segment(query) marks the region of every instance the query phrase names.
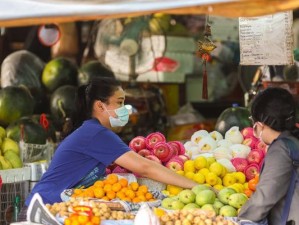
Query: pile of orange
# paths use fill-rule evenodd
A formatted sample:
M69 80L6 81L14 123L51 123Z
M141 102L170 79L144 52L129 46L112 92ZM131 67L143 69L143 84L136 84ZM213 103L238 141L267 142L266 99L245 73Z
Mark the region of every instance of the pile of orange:
M74 189L72 197L83 197L96 198L104 200L120 199L121 200L136 203L150 201L154 201L155 199L152 194L148 191L148 187L145 185L140 185L136 182L128 183L128 180L124 178L120 178L115 174L109 174L104 180L100 180L96 181L93 185L85 189Z
M101 221L100 217L96 216L90 216L77 214L73 214L64 220L64 225L98 225L102 222Z
M248 189L247 187L244 191L244 194L248 195L246 196L249 197L253 194L252 193L256 190L256 185L258 184L259 180L259 174L255 174L257 175L252 179L248 181Z

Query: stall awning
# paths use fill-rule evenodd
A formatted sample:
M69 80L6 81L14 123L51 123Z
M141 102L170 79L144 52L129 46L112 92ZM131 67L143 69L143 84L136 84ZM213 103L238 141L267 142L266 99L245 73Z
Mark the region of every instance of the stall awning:
M299 9L299 0L0 0L0 27L23 26L54 22L59 23L74 21L79 21L96 20L106 18L116 18L132 16L137 16L149 14L157 12L162 12L174 14L207 14L228 17L244 17L264 15L282 11Z

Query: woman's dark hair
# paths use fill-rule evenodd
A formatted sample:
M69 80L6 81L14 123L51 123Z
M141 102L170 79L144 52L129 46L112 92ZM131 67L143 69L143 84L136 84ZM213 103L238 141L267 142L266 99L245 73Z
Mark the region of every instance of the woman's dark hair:
M275 87L270 87L258 93L255 97L252 103L251 108L251 115L254 122L258 121L263 123L277 131L287 131L285 130L291 131L292 134L298 138L299 138L299 130L296 126L296 102L294 98L289 91L283 88Z
M107 103L108 99L116 92L120 86L121 88L121 83L117 80L113 78L103 77L93 77L87 85L83 85L79 87L77 92L76 99L76 106L77 110L72 119L72 123L75 130L78 127L82 124L84 120L91 118L92 109L94 101L99 100L103 102Z

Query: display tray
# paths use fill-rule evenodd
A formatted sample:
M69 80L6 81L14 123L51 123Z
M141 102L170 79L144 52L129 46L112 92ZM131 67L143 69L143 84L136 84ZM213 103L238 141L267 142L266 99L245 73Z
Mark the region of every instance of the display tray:
M0 170L0 175L4 184L7 183L12 183L24 181L29 181L31 176L31 173L30 168L26 167L22 167L24 168L9 169L5 170Z

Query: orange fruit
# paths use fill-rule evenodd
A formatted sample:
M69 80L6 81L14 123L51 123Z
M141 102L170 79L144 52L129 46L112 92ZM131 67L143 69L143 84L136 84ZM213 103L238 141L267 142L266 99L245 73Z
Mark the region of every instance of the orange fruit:
M122 187L127 187L128 186L128 182L127 179L123 178L121 178L120 180L119 178L119 183L120 183Z
M71 225L80 225L79 221L75 220L72 220Z
M106 196L111 200L115 198L116 197L116 193L115 192L111 190L112 191L107 191Z
M110 199L106 196L105 196L101 198L102 200L109 201Z
M95 182L93 186L98 187L104 187L104 181L100 180L99 180Z
M253 191L257 190L256 189L256 187L257 183L255 179L251 179L248 183L248 188Z
M91 189L86 189L85 192L85 196L88 197L92 197L90 198L96 197L94 195L94 191Z
M257 184L259 181L259 173L257 173L254 178Z
M140 191L144 193L147 193L148 191L148 187L145 185L141 185L138 187L138 191Z
M125 193L123 192L117 192L116 195L116 197L122 200L126 197Z
M103 188L97 187L99 188L94 189L94 194L96 198L103 198L101 197L105 196L105 192Z
M90 221L89 221L84 225L95 225Z
M118 176L115 174L109 174L106 179L106 182L110 184L114 184L118 182Z
M137 196L140 200L142 202L146 202L147 200L145 196L143 195L139 195L141 196Z
M139 187L139 184L136 182L131 182L129 185L133 191L137 191Z
M135 196L135 194L133 190L127 190L125 193L126 197L130 197L128 198L133 199Z
M111 184L108 183L104 185L104 188L103 188L105 192L111 191L112 189L112 184Z
M64 225L71 225L71 219L70 218L66 218L64 221Z
M99 225L101 222L101 221L100 217L96 216L92 216L91 221L91 223L95 225Z
M141 202L141 199L138 197L134 197L132 200L133 203L137 203Z
M117 192L121 190L122 188L121 184L119 183L114 183L112 186L112 190L115 192Z
M78 195L82 193L84 191L81 189L74 189L74 192L73 193Z
M148 192L145 194L145 198L148 200L152 199L153 197L152 193Z
M83 224L85 225L89 220L89 217L85 215L79 215L78 218L79 225L80 224L84 225Z
M244 193L248 198L251 197L251 196L253 192L252 190L248 188L249 189L245 189L244 192Z
M124 201L131 202L132 200L128 197L124 197L122 200Z

